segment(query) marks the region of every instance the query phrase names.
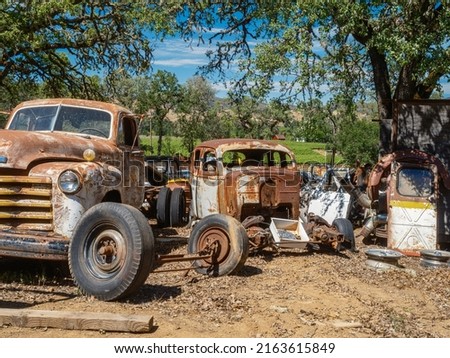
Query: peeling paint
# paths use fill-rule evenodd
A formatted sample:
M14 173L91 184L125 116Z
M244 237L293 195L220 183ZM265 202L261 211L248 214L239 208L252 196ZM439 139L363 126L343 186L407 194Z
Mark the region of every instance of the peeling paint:
M191 204L191 215L195 218L202 218L213 213L225 213L232 216L241 221L252 215L263 215L268 221L271 216L285 218L297 218L299 214L299 202L300 178L296 169L294 154L287 148L275 142L258 140L238 139L219 139L202 143L194 149L190 162L192 199ZM214 156L214 169L208 168L207 158L212 152Z
M0 130L0 157L6 158L0 162L0 256L35 257L46 259L60 259L67 254L68 243L76 225L86 210L103 201L117 201L139 208L144 200L144 180L145 170L142 150L132 147L137 133L136 116L121 106L102 102L70 99L46 99L25 102L16 107L11 113L5 130ZM81 187L72 194L63 193L58 182L62 172L71 170L79 179ZM38 130L36 125L31 126L31 120L37 121L44 117L31 117L31 113L39 112L43 107L52 108L54 115L45 128ZM69 119L78 126L63 132L64 127L56 129L55 125L59 119L60 108L69 108L68 113L73 115ZM97 112L104 120L111 128L95 129ZM85 149L91 149L96 158L84 158ZM129 133L121 133L123 125L129 125ZM82 127L83 120L88 124ZM13 122L15 128L10 128Z
M438 227L437 223L438 211L443 209L438 206L441 190L449 190L449 174L439 159L427 153L415 149L399 151L389 154L379 160L370 174L369 179L368 193L374 203L382 203L376 206L377 212L387 213L387 248L398 250L410 256L418 256L421 250L439 248ZM364 231L365 236L370 234L369 226L372 222L368 222ZM384 196L386 197L386 202L380 199Z

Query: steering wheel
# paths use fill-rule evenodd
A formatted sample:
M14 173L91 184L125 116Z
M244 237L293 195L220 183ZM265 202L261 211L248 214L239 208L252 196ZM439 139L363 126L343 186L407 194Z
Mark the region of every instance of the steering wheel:
M107 135L102 131L96 128L86 127L88 128L84 128L80 130L80 133L85 133L83 132L89 131L99 134L103 137L106 138L108 138L108 135Z

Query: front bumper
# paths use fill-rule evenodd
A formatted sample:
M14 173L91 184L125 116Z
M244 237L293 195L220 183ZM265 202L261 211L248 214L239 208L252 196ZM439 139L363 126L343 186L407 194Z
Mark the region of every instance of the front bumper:
M32 259L55 260L67 260L69 241L66 237L55 235L49 235L49 233L37 234L10 232L6 231L0 231L0 256L7 257L28 258Z

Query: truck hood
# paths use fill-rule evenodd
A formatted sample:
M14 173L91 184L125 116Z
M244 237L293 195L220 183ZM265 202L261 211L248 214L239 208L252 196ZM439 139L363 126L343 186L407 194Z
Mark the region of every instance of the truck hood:
M95 137L83 137L78 135L61 132L36 132L13 130L0 130L0 168L27 169L33 161L44 161L48 159L55 160L83 160L83 152L88 148L95 151L97 161L100 157L104 160L113 158L117 149L111 141Z

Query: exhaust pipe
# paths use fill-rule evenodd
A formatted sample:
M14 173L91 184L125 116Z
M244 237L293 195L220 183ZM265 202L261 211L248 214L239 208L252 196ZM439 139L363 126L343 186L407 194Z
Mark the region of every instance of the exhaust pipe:
M367 238L379 225L386 224L387 222L387 214L380 214L369 217L364 224L359 234L361 236L365 238Z
M354 196L356 196L356 200L361 207L365 208L370 209L372 205L372 202L367 193L362 192L359 188L355 188L353 189L354 193Z

